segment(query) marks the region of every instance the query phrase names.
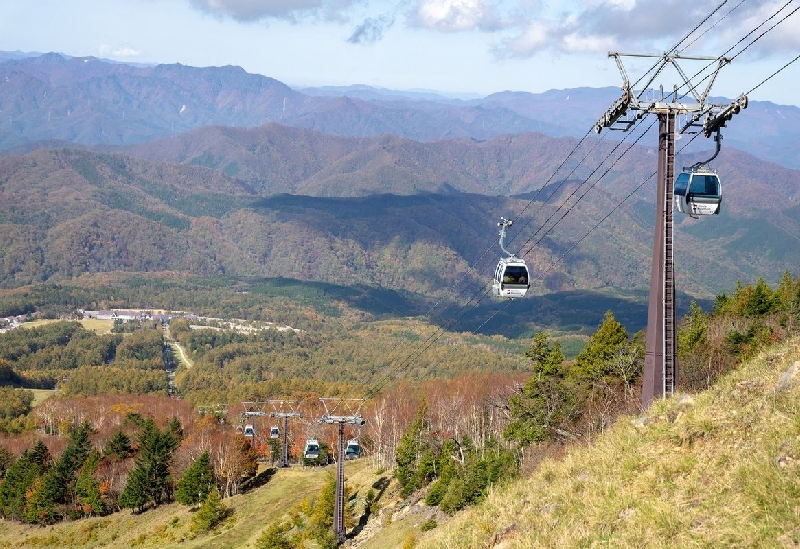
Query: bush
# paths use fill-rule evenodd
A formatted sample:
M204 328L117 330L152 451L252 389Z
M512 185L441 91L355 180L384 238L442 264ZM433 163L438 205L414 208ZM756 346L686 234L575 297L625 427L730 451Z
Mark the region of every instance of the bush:
M422 532L426 532L435 529L438 525L437 520L433 516L429 518L424 522L423 522L420 528Z
M293 549L296 545L295 541L288 534L292 528L292 524L285 522L276 522L267 527L256 542L255 549Z
M222 502L218 491L215 487L208 495L206 499L198 511L192 519L192 530L197 533L206 532L210 531L229 516L231 512Z

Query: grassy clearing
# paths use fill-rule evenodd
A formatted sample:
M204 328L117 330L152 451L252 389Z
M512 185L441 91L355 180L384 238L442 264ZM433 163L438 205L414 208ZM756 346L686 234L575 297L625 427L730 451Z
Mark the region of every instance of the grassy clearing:
M80 320L80 322L87 330L91 330L99 334L110 333L114 320L108 320L89 318ZM33 328L61 321L56 319L39 319L34 321L21 323L19 327L28 328Z
M590 445L570 451L561 461L545 461L532 477L493 492L484 504L464 512L420 538L419 548L459 548L501 546L505 548L558 547L672 548L677 547L800 547L800 341L796 340L760 356L722 380L714 389L695 396L683 395L655 403L644 417L624 418Z
M45 389L27 389L34 393L34 399L31 405L34 407L57 393L55 390Z
M110 320L89 318L87 319L83 319L79 322L88 330L91 330L98 334L103 334L110 333L112 328L114 324L114 320Z

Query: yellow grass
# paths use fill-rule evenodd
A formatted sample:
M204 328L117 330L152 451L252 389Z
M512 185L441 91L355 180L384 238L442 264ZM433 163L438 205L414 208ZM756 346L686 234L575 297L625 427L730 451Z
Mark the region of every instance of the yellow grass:
M90 319L83 319L79 322L88 330L92 330L99 334L110 333L111 329L113 326L113 320L107 320L88 318ZM34 321L21 323L19 327L26 328L33 328L61 321L56 319L39 319Z
M711 390L695 396L681 395L654 404L644 417L622 419L593 443L570 452L561 461L547 461L529 478L493 492L484 504L464 512L420 538L419 548L462 548L611 547L617 548L744 547L800 547L800 342L796 341L766 353L727 377Z

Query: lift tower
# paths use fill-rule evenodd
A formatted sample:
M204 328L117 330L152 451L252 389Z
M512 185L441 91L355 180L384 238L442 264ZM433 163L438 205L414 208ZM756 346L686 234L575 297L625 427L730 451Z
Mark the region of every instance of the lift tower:
M301 413L296 410L300 401L280 400L269 400L268 402L274 410L268 415L273 418L283 419L281 436L282 446L281 456L278 465L280 468L289 467L288 450L288 418L299 418L303 417Z
M639 120L651 112L659 117L659 135L655 234L651 268L645 362L642 395L642 403L646 409L655 398L668 396L674 393L678 381L673 248L673 187L675 150L676 116L683 115L687 120L678 133L703 133L706 138L716 132L735 114L747 106L747 97L742 95L728 105L713 104L708 101L709 94L719 72L730 60L724 57L692 57L675 54L630 54L610 52L609 57L614 57L623 80L622 96L616 100L595 125L597 134L604 128L627 131ZM622 57L658 58L652 76L638 92L633 89L622 63ZM644 100L644 96L651 90L654 80L670 64L676 69L688 91L679 98L676 85L670 97L666 99L662 88L659 99ZM678 60L716 62L716 66L703 91L698 91L699 83L693 84L678 64ZM695 102L682 102L688 96L692 96Z
M338 449L336 458L337 468L333 528L338 544L344 543L346 539L346 529L344 521L344 473L345 451L345 425L349 424L361 427L365 424L365 420L360 414L360 409L365 400L363 399L320 398L325 410L324 415L319 419L319 423L338 424Z

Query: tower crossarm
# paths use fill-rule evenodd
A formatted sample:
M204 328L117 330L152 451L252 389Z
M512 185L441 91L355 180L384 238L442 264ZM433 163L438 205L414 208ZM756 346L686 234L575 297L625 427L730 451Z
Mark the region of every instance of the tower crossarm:
M621 97L616 100L594 125L594 129L598 134L605 128L627 131L639 120L649 113L671 113L691 116L681 133L690 127L699 125L699 120L713 109L722 107L708 103L708 96L721 68L731 61L725 57L684 56L666 53L658 54L609 52L608 56L614 58L623 80ZM681 88L685 87L689 90L684 95L691 95L693 102L678 101L678 85L674 86L671 99L665 98L663 88L660 100L650 101L644 99L645 92L652 89L656 78L668 65L675 68L683 82ZM638 92L632 87L621 57L655 58L659 59L649 78ZM698 92L697 87L687 75L679 64L679 60L700 61L716 61L717 65L706 86L702 92Z

